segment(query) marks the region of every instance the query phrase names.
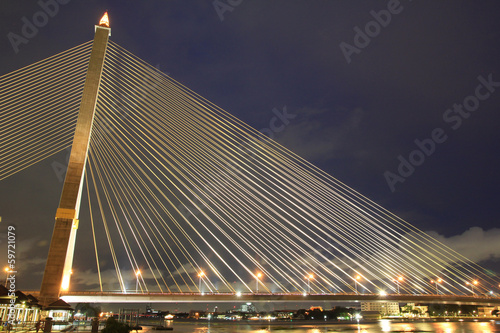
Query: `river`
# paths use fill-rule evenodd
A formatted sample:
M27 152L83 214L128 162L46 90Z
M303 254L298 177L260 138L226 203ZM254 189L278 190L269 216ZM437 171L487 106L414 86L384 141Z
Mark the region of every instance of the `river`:
M381 320L372 322L348 323L312 322L303 321L289 322L268 322L262 321L258 322L238 321L176 321L167 321L165 326L173 328L172 332L223 333L241 332L248 333L263 333L270 332L277 333L281 332L302 333L321 333L325 332L332 333L375 333L398 332L425 332L448 333L473 333L477 332L486 333L500 332L500 321L489 321L477 322L473 321L467 322L445 322L425 321L403 322L399 322L388 320ZM148 331L148 333L159 332L169 332L153 330L147 326L143 326L143 331Z

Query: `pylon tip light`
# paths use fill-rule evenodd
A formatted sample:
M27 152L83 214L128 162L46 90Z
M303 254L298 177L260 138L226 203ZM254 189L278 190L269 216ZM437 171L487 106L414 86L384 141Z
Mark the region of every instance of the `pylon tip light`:
M109 28L110 27L109 22L108 12L106 11L100 20L99 25L100 26L104 26Z

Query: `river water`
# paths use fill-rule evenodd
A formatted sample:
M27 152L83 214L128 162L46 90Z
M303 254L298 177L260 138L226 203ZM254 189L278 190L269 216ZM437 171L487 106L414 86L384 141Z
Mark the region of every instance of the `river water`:
M255 333L265 333L269 332L278 333L321 333L325 332L332 333L375 333L398 332L425 332L448 333L473 333L477 332L486 333L500 332L500 321L470 322L436 322L430 321L398 322L387 320L383 320L366 323L318 323L304 321L298 322L263 322L231 321L227 322L223 321L210 321L167 321L165 326L173 328L172 332L185 333L189 332L206 333L230 333L234 332ZM147 326L143 326L143 331L147 331L151 333L155 332L160 333L169 331L163 331L153 330Z

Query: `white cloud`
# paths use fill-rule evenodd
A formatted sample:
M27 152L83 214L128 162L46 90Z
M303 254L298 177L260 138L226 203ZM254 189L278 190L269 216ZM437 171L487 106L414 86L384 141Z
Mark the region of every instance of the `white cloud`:
M305 159L312 160L324 160L332 158L339 158L348 155L357 155L362 153L358 152L349 144L350 140L357 130L362 120L364 113L362 109L358 108L351 110L343 108L333 111L325 109L302 108L293 112L298 116L291 121L282 133L277 133L276 140L286 147ZM343 120L336 123L326 124L324 123L333 117L329 113L343 116Z
M472 227L463 233L458 235L452 236L448 238L433 231L426 233L434 238L453 249L462 255L477 263L487 260L494 259L500 259L500 229L496 228L493 228L489 230L484 230L480 227Z

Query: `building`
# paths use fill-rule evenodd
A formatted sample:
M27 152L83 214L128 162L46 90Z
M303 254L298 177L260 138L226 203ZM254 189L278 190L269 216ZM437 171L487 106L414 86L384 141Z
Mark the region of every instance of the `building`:
M399 315L400 313L399 303L397 302L361 302L361 309L362 313L365 312L377 311L379 313L383 316L388 316Z
M244 303L246 304L242 304L240 308L236 311L242 312L249 313L256 313L257 311L256 307L251 303Z
M499 310L500 308L500 307L488 306L477 307L477 312L479 317L486 317L493 316L492 313L495 310Z
M35 323L46 318L51 317L55 325L66 325L72 319L73 310L69 304L60 299L43 308L38 299L31 295L27 295L18 290L13 292L0 284L0 319L2 323L10 322L14 325L16 330L25 327L32 330L35 326Z
M26 295L20 291L10 292L7 288L0 284L0 319L2 323L9 322L20 325L27 323L34 323L40 319L41 309L41 305L38 304L38 300L31 295ZM15 297L11 297L13 293Z
M198 319L203 318L207 316L207 313L205 311L199 310L190 310L188 318L193 319Z
M49 317L53 319L54 324L63 324L67 323L72 319L73 315L73 310L71 306L67 303L61 299L60 299L50 304L44 308L44 313L46 318Z
M381 314L377 311L362 311L360 314L363 319L366 320L378 320L382 318Z
M404 317L408 318L421 317L427 317L429 316L428 311L428 306L416 305L414 304L416 303L407 303L405 306L401 307L401 313Z

